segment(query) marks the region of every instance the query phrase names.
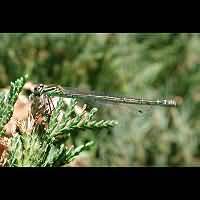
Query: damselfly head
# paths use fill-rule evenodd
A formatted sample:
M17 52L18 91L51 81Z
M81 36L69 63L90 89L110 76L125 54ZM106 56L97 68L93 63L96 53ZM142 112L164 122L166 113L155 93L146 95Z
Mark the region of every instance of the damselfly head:
M37 85L34 89L34 92L33 92L35 96L41 96L43 91L44 85L42 84Z

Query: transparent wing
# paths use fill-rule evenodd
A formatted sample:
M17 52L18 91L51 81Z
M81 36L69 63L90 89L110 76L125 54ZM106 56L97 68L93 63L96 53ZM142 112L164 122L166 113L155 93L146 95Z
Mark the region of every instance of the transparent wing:
M115 95L115 96L108 94L92 91L85 90L81 90L77 88L75 88L65 87L64 90L66 93L67 94L72 94L76 96L77 95L78 102L82 103L83 104L87 104L88 106L95 107L106 110L111 109L109 110L113 110L113 112L120 112L131 113L137 116L140 116L146 114L151 114L154 108L159 106L146 105L134 104L130 104L119 102L110 101L109 99L105 98L98 98L98 96L106 96L113 97L117 97L120 95ZM160 109L166 109L164 108L160 107L162 108Z
M109 110L113 113L123 113L121 112L127 113L131 113L138 116L149 114L151 113L154 107L160 106L156 104L162 103L166 106L167 105L169 101L165 100L155 100L157 101L142 99L144 98L125 97L114 95L107 94L103 94L98 92L82 90L80 90L76 88L65 87L50 85L45 88L46 91L52 93L49 95L55 96L59 96L67 98L75 98L79 101L77 102L82 102L90 107L95 107L100 108L104 110ZM160 109L166 109L166 107L160 107Z
M85 104L87 105L87 109L89 110L95 107L98 108L99 112L102 113L110 113L110 114L115 116L120 115L127 115L127 114L133 117L143 117L149 115L151 115L154 108L154 106L147 105L129 104L115 103L108 101L105 100L88 97L80 97L82 98L77 98L78 105L81 107Z

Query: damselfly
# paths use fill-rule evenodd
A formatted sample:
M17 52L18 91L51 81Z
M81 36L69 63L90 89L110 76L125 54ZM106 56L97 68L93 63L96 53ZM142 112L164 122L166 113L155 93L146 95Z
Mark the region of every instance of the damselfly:
M40 96L39 97L43 95L50 97L51 96L56 96L60 97L69 98L91 99L97 101L111 102L114 103L131 104L155 106L173 107L177 106L177 104L175 100L165 100L167 99L159 100L152 100L141 98L119 96L101 95L94 92L83 92L76 89L68 88L60 87L62 86L52 85L46 86L42 84L40 84L34 88L34 92L32 93L36 96Z

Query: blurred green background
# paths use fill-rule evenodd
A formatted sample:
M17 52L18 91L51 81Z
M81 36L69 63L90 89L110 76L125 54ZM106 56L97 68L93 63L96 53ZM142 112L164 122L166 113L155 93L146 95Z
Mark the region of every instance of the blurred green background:
M64 86L76 87L105 92L130 96L141 96L149 98L168 98L175 97L182 102L181 106L177 108L165 108L155 107L145 110L142 115L133 114L134 106L120 109L107 107L103 105L99 109L99 114L101 119L115 119L119 121L119 125L112 129L99 132L78 133L74 138L75 142L79 142L91 139L95 141L95 147L90 151L85 153L82 159L89 160L88 166L169 166L178 165L189 166L200 165L200 119L199 115L200 107L200 34L188 33L155 33L149 34L145 33L129 34L106 33L102 34L58 34L54 33L48 34L18 33L14 34L2 33L0 36L0 87L3 88L8 86L10 82L27 73L33 83L52 83Z

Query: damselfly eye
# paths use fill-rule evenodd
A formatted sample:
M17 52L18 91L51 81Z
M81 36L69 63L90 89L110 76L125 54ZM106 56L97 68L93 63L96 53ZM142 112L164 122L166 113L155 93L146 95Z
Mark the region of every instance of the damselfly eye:
M39 87L42 88L45 86L43 84L39 84Z
M41 94L42 90L43 90L44 86L43 84L40 84L34 88L34 93L36 96Z

